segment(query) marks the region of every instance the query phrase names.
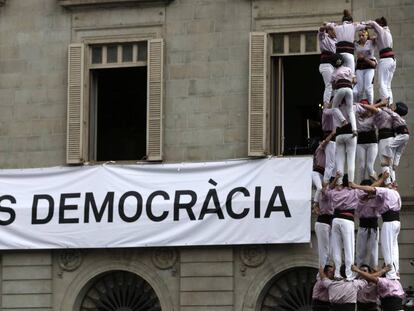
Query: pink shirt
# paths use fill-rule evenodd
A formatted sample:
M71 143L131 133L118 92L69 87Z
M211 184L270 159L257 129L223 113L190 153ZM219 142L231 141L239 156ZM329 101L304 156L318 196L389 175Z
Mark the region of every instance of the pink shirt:
M340 190L338 189L333 189L329 191L324 191L325 194L331 202L333 210L354 210L357 208L358 204L360 198L365 195L365 192L355 189L350 189L345 187Z
M338 42L345 41L350 42L350 43L354 42L355 36L355 32L366 28L366 25L364 25L359 23L355 23L344 21L341 25L337 25L334 23L328 23L327 26L329 27L333 27L335 31L337 40Z
M390 109L386 108L385 110L384 108L384 112L388 113L390 115L391 119L392 128L396 128L400 126L406 125L406 121L398 114Z
M336 68L332 74L331 79L331 81L332 83L342 79L348 80L348 81L352 82L354 76L353 75L352 71L349 67L343 66L339 66L341 67Z
M328 214L329 215L333 215L334 211L332 204L328 196L325 193L327 192L322 192L320 196L319 197L319 203L320 215ZM326 191L333 191L328 189L327 189Z
M363 108L364 105L359 103L355 103L353 107L353 108L355 112L357 128L358 132L367 132L375 130L375 127L373 119L373 115L366 117L367 113L367 109Z
M377 285L374 283L368 283L362 290L358 291L357 297L357 301L361 303L376 303L378 298Z
M368 200L364 200L364 196L359 200L358 205L356 211L356 215L360 218L373 218L381 216L378 212L378 208L383 204L382 199L377 196L370 196Z
M378 278L377 288L379 297L381 298L390 297L397 297L404 298L405 294L400 282L398 280L394 280L388 279L384 277L380 277L382 278Z
M329 302L329 296L328 289L322 284L322 280L317 280L313 288L312 297L312 299L315 299L320 301Z
M374 29L374 30L377 35L376 43L379 51L386 48L392 48L393 46L393 41L391 33L388 27L387 26L383 27L382 27L377 23L374 21L368 21L367 24L371 25Z
M382 214L388 211L396 211L396 212L401 210L401 199L400 195L397 190L386 188L380 187L376 187L376 193L377 197L381 199L383 203L378 206L378 211L381 215Z
M368 40L363 44L365 45L361 45L357 42L355 42L355 50L357 57L358 55L359 54L363 54L365 58L366 57L370 59L374 59L375 61L374 53L374 49L376 45L375 45L374 41L370 40Z
M375 114L373 119L374 123L377 127L379 129L387 128L390 129L392 128L392 118L390 114L385 110L389 110L392 112L390 109L386 108L382 108Z
M335 53L336 51L336 42L337 42L336 38L332 38L325 32L318 31L318 36L320 48L321 51L325 51Z
M359 279L355 279L351 281L347 281L343 280L339 281L335 281L325 278L322 282L324 287L328 288L329 295L329 299L331 303L339 304L350 303L357 303L357 292L367 286L367 281Z
M325 151L323 147L322 149L322 145L319 145L314 154L313 159L313 164L314 168L316 166L323 168L325 168L325 161L326 157L325 156Z

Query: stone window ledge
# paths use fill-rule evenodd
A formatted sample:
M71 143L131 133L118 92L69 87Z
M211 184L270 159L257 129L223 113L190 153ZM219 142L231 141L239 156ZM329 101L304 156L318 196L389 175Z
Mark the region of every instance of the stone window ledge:
M71 7L94 6L121 6L142 5L149 6L162 5L166 5L175 0L56 0L61 6L70 8ZM2 2L5 2L5 0L0 0L0 7Z

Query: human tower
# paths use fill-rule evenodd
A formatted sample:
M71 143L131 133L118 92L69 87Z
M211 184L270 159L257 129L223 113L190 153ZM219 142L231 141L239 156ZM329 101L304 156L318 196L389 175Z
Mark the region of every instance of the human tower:
M318 31L321 54L319 69L325 84L323 99L322 129L325 135L315 152L312 179L315 190L313 209L318 216L315 225L318 248L320 270L313 291L312 310L377 310L379 304L383 311L403 311L402 301L404 292L400 283L398 237L400 226L401 199L398 190L396 171L409 138L408 128L403 117L409 112L406 104L394 101L391 84L396 65L391 32L384 17L378 18L374 21L354 22L349 12L345 9L342 23L325 23ZM374 75L378 82L380 99L374 103ZM380 239L384 267L378 267L378 243ZM373 166L378 155L382 172L376 172ZM359 223L355 246L354 220L357 216ZM359 171L360 183L355 182L355 165ZM378 220L381 216L383 224L379 231ZM379 61L374 56L374 50L379 51ZM358 40L354 40L357 33Z

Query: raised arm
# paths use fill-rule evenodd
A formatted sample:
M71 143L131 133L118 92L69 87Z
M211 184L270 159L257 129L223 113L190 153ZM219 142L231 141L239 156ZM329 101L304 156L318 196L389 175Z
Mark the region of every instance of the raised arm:
M335 177L331 183L330 182L329 186L331 189L335 188L336 185L339 178L342 176L340 172L338 171L337 170Z
M389 176L390 174L388 172L384 172L381 176L381 177L376 180L378 181L376 181L370 185L372 186L370 187L377 187L381 186L384 182Z
M376 191L375 187L369 186L364 186L350 182L350 186L351 188L360 190L370 193L375 193Z
M325 148L330 141L332 137L336 134L336 129L333 129L329 135L322 141L321 145L324 150Z
M377 105L363 105L363 109L364 108L369 111L373 112L375 114L379 112L380 111L378 107L375 106Z
M369 25L378 33L382 33L384 30L377 22L373 21L368 21L365 23Z
M366 272L360 270L357 266L353 265L352 264L351 270L352 268L352 271L356 272L363 278L369 282L378 283L378 277Z

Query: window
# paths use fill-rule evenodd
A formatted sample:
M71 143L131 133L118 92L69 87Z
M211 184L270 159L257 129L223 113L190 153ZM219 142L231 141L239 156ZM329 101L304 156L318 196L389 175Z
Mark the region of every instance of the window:
M321 107L324 86L318 70L319 62L319 50L316 31L280 33L273 34L261 33L251 33L250 38L249 105L249 144L248 155L253 156L262 156L267 154L284 155L290 155L309 154L314 140L318 139L320 129Z
M81 163L85 161L138 160L144 159L157 161L162 160L162 112L163 90L163 39L154 39L147 41L114 42L102 44L71 44L69 48L68 114L67 155L67 163Z

